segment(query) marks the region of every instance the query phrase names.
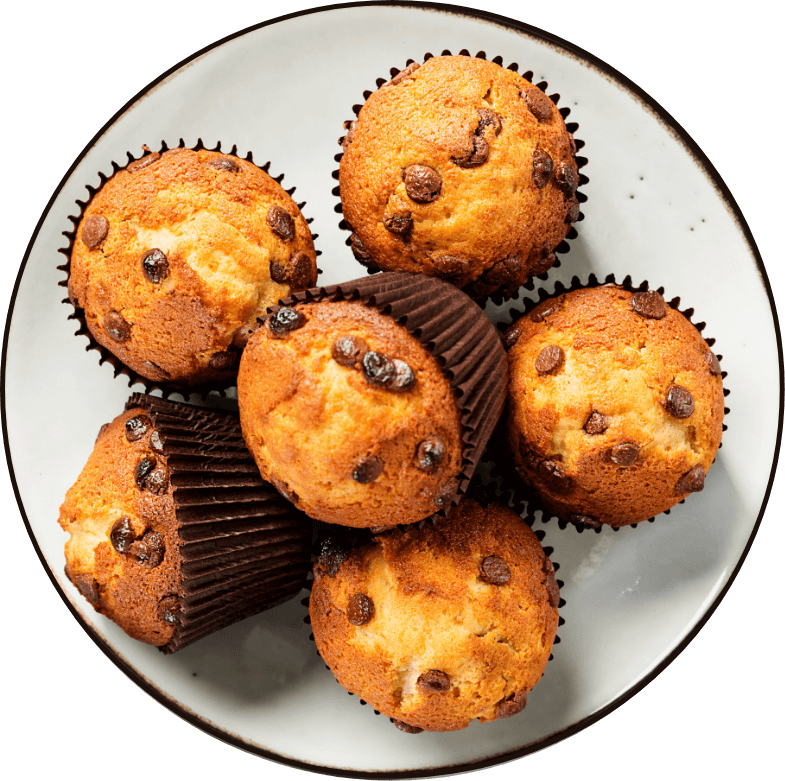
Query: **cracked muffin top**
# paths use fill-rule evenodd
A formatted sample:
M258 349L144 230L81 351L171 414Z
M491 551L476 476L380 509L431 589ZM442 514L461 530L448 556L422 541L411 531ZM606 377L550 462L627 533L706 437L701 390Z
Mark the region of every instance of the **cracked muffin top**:
M316 258L310 230L297 205L276 181L249 161L219 152L176 148L160 154L150 153L119 171L106 182L88 205L77 231L72 251L68 287L71 303L83 310L88 328L95 340L141 376L154 381L182 385L231 380L236 374L239 354L257 317L280 298L313 285L317 277Z
M422 66L412 64L370 96L343 140L344 153L340 163L340 191L344 218L353 232L351 242L357 260L387 270L418 272L445 278L478 298L498 292L508 296L532 276L545 272L555 261L554 251L581 213L575 193L579 182L575 143L558 110L545 93L518 74L489 61L463 56L429 58Z
M508 437L520 475L535 488L546 508L564 520L598 528L601 523L619 526L644 521L676 504L691 492L700 491L721 442L724 400L719 362L698 331L681 313L670 307L656 290L634 293L613 285L576 290L545 301L516 323L505 336L510 364Z
M512 509L495 503L486 508L467 498L449 518L434 525L381 534L356 548L326 540L314 569L314 582L310 602L311 625L318 651L342 686L366 701L406 732L459 730L474 720L486 721L512 716L524 709L528 693L539 680L548 660L558 626L559 589L552 565L532 530Z
M437 360L407 329L373 307L355 301L324 301L279 308L251 337L242 358L238 379L238 397L243 435L263 477L310 517L347 526L373 527L416 522L451 504L457 489L463 451L461 419L455 395Z

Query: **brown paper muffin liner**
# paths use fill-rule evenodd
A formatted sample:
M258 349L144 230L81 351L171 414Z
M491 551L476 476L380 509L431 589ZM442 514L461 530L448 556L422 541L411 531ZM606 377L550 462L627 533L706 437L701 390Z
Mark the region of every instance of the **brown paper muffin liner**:
M461 417L463 448L463 457L456 490L449 505L430 518L445 517L451 508L457 505L467 489L481 455L501 415L506 395L508 372L506 354L495 328L482 311L466 294L443 280L405 272L386 272L381 274L326 287L314 288L300 292L280 302L281 306L327 301L357 301L376 308L380 313L391 317L417 339L438 361L455 395ZM273 313L278 307L267 310Z
M580 172L589 162L587 157L575 155L575 159L579 172L579 185L575 195L582 207L589 197L580 188L589 182L589 178ZM553 251L557 256L551 268L557 268L561 266L559 255L567 254L570 250L569 241L579 237L574 223L570 228L565 238ZM508 294L496 292L488 296L474 298L481 307L489 300L498 306L509 299L519 299L520 289ZM532 292L535 287L535 279L543 281L548 279L548 270L527 280L522 287ZM389 78L381 77L376 78L376 89L380 88L400 73L400 69L392 66ZM381 269L370 260L361 259L354 255L358 262L366 267L369 274L379 273ZM364 102L351 106L356 118L367 100L376 90L364 90L363 94ZM331 193L339 199L334 209L337 214L343 214L340 186L336 184ZM466 49L461 49L457 54L485 60L489 59L485 51L480 51L473 55ZM574 135L579 128L578 122L566 122L566 130ZM352 227L342 218L338 227L352 234ZM558 109L563 119L567 119L571 112L570 107L563 107ZM561 96L557 92L548 96L557 108ZM540 81L534 85L544 92L548 89L548 81ZM530 83L534 77L533 70L528 70L521 74ZM517 74L520 66L514 62L505 67ZM576 149L580 150L585 146L585 142L574 137ZM503 67L503 58L497 55L490 60ZM344 131L348 131L354 119L350 119L343 122ZM424 62L436 56L430 52L426 52L421 59ZM334 159L339 165L343 155L343 150L335 155ZM452 56L451 50L445 48L439 56ZM339 180L339 168L332 172L332 179ZM338 143L342 148L346 133L338 139ZM584 220L584 213L582 209L576 223ZM352 247L351 236L344 241L348 247ZM415 60L408 59L405 67L415 64Z
M193 394L205 396L212 392L224 396L226 389L236 386L236 380L187 386L181 383L169 383L150 380L142 376L122 362L117 356L96 341L87 326L83 308L74 305L68 296L61 301L73 310L68 316L68 320L76 320L79 326L74 336L84 335L89 340L85 350L95 350L99 356L99 365L107 363L114 369L114 378L124 374L128 379L128 387L138 384L143 385L146 393L159 390L165 398L176 392L187 399ZM77 199L78 214L67 217L72 222L72 229L61 232L68 240L67 246L57 250L66 257L66 262L56 267L66 275L57 284L67 289L70 276L71 256L78 228L86 210L95 196L111 177L116 173L150 154L162 154L172 148L222 152L222 141L212 148L206 146L200 137L195 146L187 146L182 138L175 147L169 147L166 141L162 141L158 150L152 150L145 144L141 155L135 157L131 152L127 152L128 161L123 166L111 160L111 173L98 172L100 183L98 187L87 184L88 198L83 201ZM249 151L243 159L254 164L253 153ZM236 144L226 153L239 157ZM271 161L258 168L269 174ZM284 173L272 178L280 185L284 177ZM292 187L285 190L291 197L297 188ZM297 204L301 212L306 203L302 202ZM309 225L314 221L311 216L305 220ZM315 242L319 234L311 234ZM321 251L316 249L317 262Z
M217 630L290 599L299 593L310 570L312 525L305 516L280 497L275 488L263 481L244 443L237 415L170 401L135 392L126 404L126 409L145 408L160 436L169 471L180 543L179 612L172 640L159 649L167 655Z
M477 474L471 484L468 495L484 506L493 502L497 502L512 507L531 528L535 516L527 514L526 502L517 491L503 484L499 486L496 482L482 483ZM312 551L312 559L315 564L325 544L338 546L346 550L369 542L377 536L369 530L332 526L316 537ZM310 596L313 585L313 574L311 570L306 585L308 595L301 599L300 603L306 610L303 622L310 626ZM560 564L553 559L554 550L553 546L543 546L544 553L551 561L556 573L560 568ZM561 595L564 583L561 579L556 579L560 592L558 607L560 611L568 602ZM543 530L536 530L535 534L542 545L547 533ZM564 617L560 614L558 620L558 627L562 627L566 622ZM562 642L558 633L554 639L553 647ZM312 632L309 636L317 652L314 636ZM358 698L360 705L369 705L363 698ZM415 730L407 734L419 734L422 730ZM548 661L552 661L554 657L553 648ZM382 715L379 710L373 709L375 715ZM353 693L345 690L349 696L358 696ZM325 662L325 669L330 670L329 666ZM545 676L547 665L541 677ZM388 717L390 722L394 724L394 720ZM385 531L378 534L390 533Z
M623 528L637 528L639 523L617 526L602 523L597 529L578 522L561 518L543 505L538 494L522 480L515 467L506 440L507 424L502 424L495 429L482 460L489 462L491 473L502 480L503 485L509 488L525 505L529 514L541 513L543 524L554 518L562 531L571 525L580 533L591 528L599 535L606 526L616 532ZM617 281L614 274L608 274L602 282L592 273L585 284L575 275L568 286L556 280L552 293L539 287L536 298L522 298L523 310L511 309L508 313L511 322L498 324L506 350L514 344L504 334L510 334L515 323L530 312L544 300L585 288L597 287L610 284L619 286L631 293L643 292L653 289L647 279L637 285L633 284L631 276L627 275L621 282ZM715 338L703 336L706 322L693 322L694 308L681 308L681 298L677 296L665 302L685 317L703 337L708 346L713 348L716 342ZM722 370L723 393L726 398L732 392L724 385L728 373ZM658 515L646 520L652 524L660 515L669 515L671 510L667 509ZM664 297L666 288L660 287L655 290ZM725 405L724 414L726 419L731 410ZM727 431L727 425L723 421L722 432ZM722 354L716 354L717 360L722 361ZM683 504L687 499L682 499L677 504ZM503 416L506 420L507 408Z

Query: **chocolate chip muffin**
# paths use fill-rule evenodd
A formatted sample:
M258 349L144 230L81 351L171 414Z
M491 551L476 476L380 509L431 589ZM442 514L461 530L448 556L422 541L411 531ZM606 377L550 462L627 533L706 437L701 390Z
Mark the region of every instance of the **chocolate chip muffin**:
M355 527L375 527L416 522L451 506L465 490L483 447L502 411L506 373L505 354L494 328L476 304L446 282L406 274L384 274L306 293L278 307L252 336L243 356L238 377L238 396L243 434L263 476L313 519Z
M601 524L621 526L647 520L701 489L721 441L724 403L720 363L697 330L681 313L667 304L657 290L634 292L612 285L574 290L543 302L515 324L505 336L511 366L509 396L509 441L520 475L534 488L545 508L562 519L598 529Z
M580 214L576 191L579 182L575 143L552 99L522 76L491 61L463 56L429 58L423 65L412 64L368 98L343 140L344 153L340 163L340 190L344 219L353 231L351 242L357 260L387 270L406 270L445 278L477 298L499 291L508 296L532 276L545 272L555 262L554 252Z
M207 634L294 596L301 589L310 564L311 525L262 480L244 447L237 416L136 394L129 402L127 410L100 431L94 449L74 486L67 492L58 521L70 537L65 546L66 575L98 612L108 616L132 637L170 653Z
M317 273L313 243L307 223L294 202L276 181L248 160L215 151L178 148L161 153L150 153L115 173L92 198L77 229L70 260L69 296L95 340L141 377L161 383L183 385L229 381L236 375L240 354L255 319L280 298L315 284Z
M483 722L515 715L524 709L528 694L542 676L557 632L559 591L553 568L534 533L512 509L496 504L484 507L469 498L448 519L433 526L388 532L354 548L327 540L315 567L309 613L317 649L340 683L394 721L404 732L460 730L476 718Z

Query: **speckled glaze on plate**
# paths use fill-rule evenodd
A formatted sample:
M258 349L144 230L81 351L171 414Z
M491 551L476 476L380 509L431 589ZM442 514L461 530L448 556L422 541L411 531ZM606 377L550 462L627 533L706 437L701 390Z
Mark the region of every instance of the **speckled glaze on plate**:
M777 322L764 268L740 211L710 163L674 120L620 73L566 42L513 21L456 7L357 5L304 13L244 31L179 64L130 102L90 143L56 193L33 238L21 270L5 333L3 407L7 454L22 513L47 572L90 637L155 699L207 732L254 753L298 767L351 777L420 777L486 766L525 754L575 733L620 705L673 660L705 622L733 580L760 522L773 478L782 427L782 363ZM74 201L128 151L182 136L187 144L233 138L242 154L251 149L290 174L320 236L322 285L361 275L337 223L331 173L346 107L360 102L370 79L416 52L461 51L487 51L526 65L561 94L560 106L570 107L590 161L581 233L548 280L628 275L665 288L706 320L732 384L733 421L703 491L650 526L597 535L547 527L566 601L560 648L520 716L454 733L405 735L346 695L315 653L298 599L219 632L170 657L127 638L114 624L94 613L62 575L64 535L55 522L60 502L87 458L100 425L118 414L129 394L128 384L85 352L85 337L74 337L57 268ZM275 123L259 121L272 106L284 103L294 84L310 112L307 121L289 123L284 134ZM485 308L494 320L504 320L513 302ZM746 301L744 320L726 316L739 299ZM207 397L205 404L231 406L230 398ZM294 40L301 56L289 57Z

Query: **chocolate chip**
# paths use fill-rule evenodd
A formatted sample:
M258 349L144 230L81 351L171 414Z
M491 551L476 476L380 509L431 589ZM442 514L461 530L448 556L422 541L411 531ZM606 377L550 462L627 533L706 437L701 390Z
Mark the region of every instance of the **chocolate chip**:
M580 216L580 204L576 198L572 201L567 201L568 208L565 217L565 222L571 224L577 221Z
M169 265L167 257L160 249L155 248L146 252L142 259L142 265L144 273L148 280L153 283L159 284L165 280L169 275Z
M149 443L151 448L157 453L162 454L164 451L163 443L160 436L159 432L153 431L150 437Z
M435 499L435 503L438 507L443 508L450 505L458 489L458 481L452 477L444 483L438 490Z
M539 122L543 122L547 121L551 118L553 110L553 105L549 98L539 89L532 87L524 92L523 95L528 109Z
M534 273L541 273L549 268L556 261L556 257L552 250L549 242L545 242L544 244L531 250L528 257L528 262L529 266L534 268Z
M352 625L359 626L367 624L373 619L375 611L373 600L369 597L361 593L356 593L348 600L346 612L347 619Z
M81 594L93 605L100 605L101 601L98 582L90 574L78 574L73 579L74 584Z
M479 135L474 135L470 137L470 147L461 156L453 156L452 160L460 167L468 169L478 167L487 161L490 151L490 146L483 136Z
M369 348L366 342L361 338L354 336L345 336L337 338L331 348L331 356L338 364L350 368L358 368L363 358L368 353Z
M362 241L356 233L352 233L350 240L350 246L356 260L366 265L372 258Z
M676 488L677 494L684 494L701 491L704 487L705 474L705 470L703 466L699 464L691 469L679 479Z
M442 461L446 452L446 445L443 439L437 435L432 435L419 443L417 447L415 459L416 466L421 470L427 472L433 471Z
M111 309L104 317L104 327L108 335L114 340L118 342L123 342L128 341L131 337L131 327L119 313Z
M569 196L573 195L577 189L579 182L579 176L576 168L562 161L556 166L555 185Z
M560 593L558 584L555 575L555 569L550 559L546 557L543 563L542 569L545 576L545 585L550 605L556 607L558 606L560 599Z
M144 481L144 488L148 491L156 495L165 493L169 485L169 479L167 471L162 467L158 467L148 473Z
M372 456L362 460L353 471L352 476L355 481L361 484L366 484L374 481L381 475L384 467L384 462L379 456Z
M173 624L177 623L180 612L180 602L178 596L174 595L167 595L160 600L157 607L157 618L164 623Z
M695 406L693 397L690 391L684 387L679 385L673 384L668 389L666 397L665 406L668 413L677 418L684 419L689 417L693 414Z
M544 478L550 483L551 487L557 490L568 490L571 485L572 481L561 463L554 460L546 460L539 465L539 469Z
M420 691L424 693L437 693L442 694L450 691L450 677L442 671L438 670L428 670L420 675L417 680L417 686Z
M538 189L542 189L549 183L553 170L553 163L552 159L548 153L538 147L534 152L533 156L532 171L533 180L535 185Z
M108 428L110 424L109 423L105 423L100 427L99 432L96 438L96 442L101 438Z
M397 74L382 86L392 86L396 85L416 71L421 66L417 63L413 62Z
M155 469L157 463L154 456L143 456L138 462L135 469L135 481L138 488L144 489L144 483L149 473Z
M268 318L266 322L267 327L272 336L280 338L290 332L298 329L304 326L307 321L305 317L294 309L289 307L282 307Z
M480 578L487 583L498 586L507 584L511 578L511 571L509 567L502 558L496 555L492 555L484 558L481 563L480 568Z
M612 449L610 456L611 460L618 465L623 466L630 466L636 461L641 446L636 443L630 442L626 442L615 445Z
M396 719L392 719L392 722L396 728L403 732L410 734L418 734L424 731L422 730L424 729L410 725L402 721Z
M239 354L235 352L227 351L213 353L209 360L209 367L214 370L219 371L228 371L233 369L236 367Z
M356 121L352 121L348 126L346 134L343 139L341 143L342 148L344 152L346 151L353 140L355 128L356 128Z
M564 364L565 360L565 354L561 347L557 345L549 345L540 351L535 361L535 368L540 375L558 373Z
M526 707L527 695L525 691L524 692L514 693L501 701L497 705L496 714L497 718L507 718L515 715L521 712Z
M129 516L121 516L113 525L110 531L110 540L115 550L119 553L125 553L136 539L136 535Z
M397 234L404 234L410 231L413 225L413 219L410 212L405 211L400 213L395 213L389 216L385 215L383 218L383 224L387 231Z
M125 436L128 442L133 442L137 441L145 436L148 431L152 426L152 420L146 415L141 414L132 417L127 420L125 424Z
M483 108L477 110L480 118L477 128L475 132L479 135L483 134L486 128L491 127L497 137L500 134L502 129L502 119L496 112L490 109Z
M638 292L633 295L631 305L634 312L646 318L660 320L666 316L667 312L667 306L661 294L654 290L650 290L645 292Z
M395 376L388 386L390 390L401 392L411 389L415 382L416 378L415 373L405 361L398 359L393 359L393 363L395 367Z
M295 237L295 223L293 217L280 205L274 204L269 209L267 215L267 223L275 234L285 241L292 241Z
M337 574L343 562L348 558L349 550L338 540L329 536L321 542L317 563L317 567L322 571L332 577Z
M466 275L470 268L470 261L465 257L458 255L440 255L432 258L433 263L440 276L455 279L460 279Z
M397 375L397 369L395 363L382 353L375 351L369 351L362 358L361 363L363 374L368 382L375 386L387 387L394 381Z
M506 330L501 337L503 346L505 350L509 350L514 347L521 335L524 323L519 320Z
M703 357L712 375L721 376L721 369L720 364L715 354L709 349L708 351L703 353Z
M316 281L316 268L310 256L306 253L302 251L298 251L290 258L287 273L288 280L292 291L306 290L314 285Z
M125 167L128 172L134 172L145 168L155 162L160 158L160 154L156 152L152 152L137 160L130 163Z
M588 516L576 514L572 514L569 518L569 521L574 524L579 524L590 529L595 529L599 528L603 525L602 522Z
M92 249L100 245L108 235L109 229L109 222L104 216L98 215L91 215L84 220L81 233L81 240L88 248Z
M559 303L553 301L541 309L539 309L531 315L531 321L537 323L545 321L548 316L556 312L559 307Z
M586 422L583 428L586 434L594 436L604 433L609 428L610 422L608 418L597 411L593 411Z
M286 284L288 281L287 270L285 265L273 260L270 264L269 268L270 272L270 276L272 280L280 284Z
M433 201L440 195L442 186L442 176L432 168L426 165L414 164L405 168L402 174L408 196L417 203L429 203Z
M211 158L208 163L208 166L219 171L225 171L235 173L239 171L240 169L239 163L235 160L229 157L223 156Z
M129 554L136 559L138 563L152 568L160 565L164 558L165 552L165 543L163 535L157 532L146 532L142 539L134 542L129 549Z

